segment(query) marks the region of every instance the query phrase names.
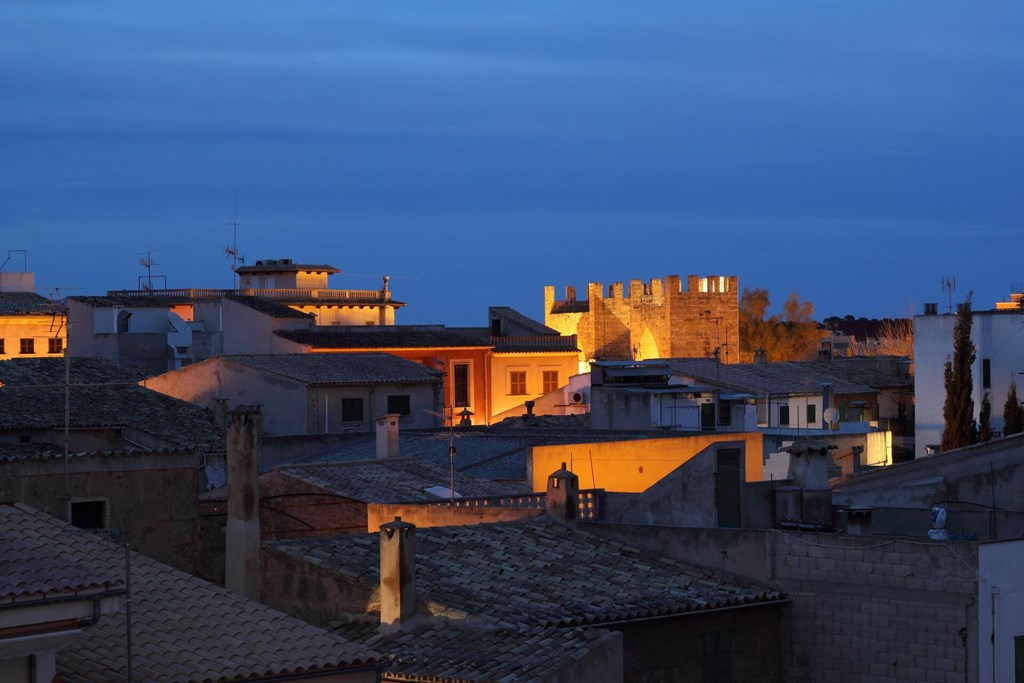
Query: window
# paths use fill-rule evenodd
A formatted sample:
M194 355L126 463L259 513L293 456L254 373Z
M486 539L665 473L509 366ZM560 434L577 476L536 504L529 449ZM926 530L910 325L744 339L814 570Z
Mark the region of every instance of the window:
M4 354L5 352L5 348L4 339L0 338L0 354Z
M703 639L703 683L733 683L732 670L731 635L728 631L717 631L704 634Z
M560 388L559 378L559 374L557 370L546 370L542 372L542 389L545 394L555 391Z
M986 389L991 388L991 360L986 358L982 360L982 387Z
M806 424L809 426L817 422L816 411L816 404L808 404L806 407Z
M466 407L470 405L469 396L469 364L465 363L457 363L453 365L452 380L453 381L454 403L454 407Z
M790 425L789 416L789 405L780 405L778 415L779 413L779 425Z
M731 401L725 400L719 401L718 414L718 424L722 426L731 426L731 417L732 405Z
M20 339L20 354L35 354L35 343L34 339L28 338L26 339Z
M49 338L48 341L48 353L53 354L60 354L63 350L63 340L59 338Z
M364 403L362 398L343 398L341 402L342 422L362 422L364 419Z
M411 399L409 395L388 395L387 400L387 412L390 414L396 414L404 416L411 415Z
M526 371L509 371L509 395L527 395L526 384Z
M93 529L105 528L105 500L92 500L92 501L71 502L71 523L78 528Z

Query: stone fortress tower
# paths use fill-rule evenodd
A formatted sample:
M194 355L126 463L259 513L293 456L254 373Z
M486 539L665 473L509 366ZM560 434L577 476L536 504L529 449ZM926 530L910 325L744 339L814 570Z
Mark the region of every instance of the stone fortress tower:
M627 293L621 283L612 283L605 292L602 283L588 283L586 300L577 300L575 287L566 286L564 300L556 300L554 286L545 286L545 324L564 335L577 334L581 362L593 360L639 360L675 357L719 357L722 363L739 363L739 341L738 276L688 276L685 291L678 274L645 282L631 279Z

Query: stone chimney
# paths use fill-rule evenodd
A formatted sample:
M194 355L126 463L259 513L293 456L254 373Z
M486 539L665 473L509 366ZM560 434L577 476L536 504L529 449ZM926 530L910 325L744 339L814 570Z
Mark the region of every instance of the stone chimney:
M403 621L411 617L415 610L415 525L403 521L397 516L394 521L380 526L380 617L382 625Z
M578 477L566 468L566 464L563 462L560 469L548 476L547 486L546 505L548 515L557 520L570 522L577 520L579 493L579 484Z
M227 588L254 600L260 600L260 532L258 466L258 435L261 424L261 415L259 406L240 406L228 412L227 459L228 515L226 533L225 582Z
M396 414L387 414L376 419L375 423L376 433L376 459L394 458L399 456L399 425L400 415Z
M753 362L756 364L767 364L768 360L767 351L762 348L754 351L753 358Z
M828 485L828 470L832 459L830 451L834 450L835 446L824 442L804 440L785 447L780 450L789 453L790 459L788 475L789 484L775 488L776 508L776 524L783 528L797 528L811 530L829 529L832 525L831 491Z

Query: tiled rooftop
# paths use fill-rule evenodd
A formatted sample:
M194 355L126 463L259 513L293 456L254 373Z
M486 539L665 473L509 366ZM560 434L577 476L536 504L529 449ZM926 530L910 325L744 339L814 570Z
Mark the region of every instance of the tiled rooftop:
M193 405L135 385L115 385L111 386L72 386L70 394L70 423L72 428L126 428L150 435L161 441L163 447L194 448L210 451L223 451L225 435L212 423L210 413ZM5 386L0 389L0 430L53 429L64 428L64 387L42 386Z
M294 354L242 355L221 356L224 361L282 375L305 383L322 385L351 384L433 383L441 381L441 373L421 364L384 353L299 353Z
M902 388L913 390L913 379L872 369L865 364L859 365L846 360L803 362L789 362L734 364L721 364L710 358L677 358L654 362L666 363L675 371L712 385L727 386L734 390L759 395L770 393L811 394L821 392L823 383L832 383L835 394L851 394L872 393L883 388Z
M0 361L0 383L9 386L51 385L63 385L65 380L65 360L62 356L49 358L14 358ZM72 384L122 383L136 383L144 378L142 374L125 368L109 361L99 359L71 357L69 361L69 376Z
M237 274L260 273L289 272L324 272L331 274L340 272L337 268L324 264L300 264L292 263L290 259L268 259L258 261L253 265L242 266L235 269Z
M308 313L303 313L279 302L262 297L254 296L231 295L226 298L269 316L275 318L313 319L312 315Z
M368 646L388 653L391 666L386 673L389 679L414 682L505 682L536 683L547 680L590 652L595 645L614 636L605 630L585 628L529 628L499 627L468 623L464 620L433 620L409 629L377 634L364 641ZM345 635L344 626L336 631Z
M197 298L184 291L176 291L172 294L158 294L142 292L127 289L124 295L113 291L104 296L73 296L68 299L101 308L120 306L138 308L163 308L194 303Z
M337 495L369 503L389 503L438 500L437 496L424 492L429 488L439 486L450 487L450 468L419 458L394 458L386 459L299 466L283 466L278 468L281 473L327 490ZM490 480L460 473L456 478L455 491L463 497L499 496L529 492L525 486L496 483Z
M34 461L63 460L63 445L38 442L11 444L0 443L0 463L8 463ZM195 452L189 448L179 449L142 449L129 448L117 450L98 450L69 452L70 461L91 459L140 458L146 457L169 458L176 456L195 457Z
M456 471L494 480L525 481L527 476L526 462L528 450L534 446L664 437L665 434L593 432L586 429L576 430L532 430L526 427L518 429L455 429ZM446 468L449 464L449 430L405 430L400 433L400 455L404 457L418 457ZM376 438L374 434L353 434L335 447L312 456L297 458L292 462L315 462L319 463L374 459L376 452Z
M0 555L0 604L12 603L70 594L82 595L110 590L121 590L125 587L121 572L110 571L87 562L80 562L69 558L53 548L27 541L18 529L8 525L0 525L0 547L3 551Z
M557 523L545 516L517 522L416 529L416 589L418 598L450 611L483 618L491 623L507 623L531 627L600 625L622 621L670 616L722 608L770 602L785 598L776 591L736 579L719 580L715 572L676 562L572 526ZM322 570L357 577L366 587L379 584L379 534L354 534L341 537L278 541L267 544L269 551L315 563Z
M509 307L499 306L489 308L491 315L508 319L511 322L524 328L532 335L559 335L559 332Z
M441 348L490 347L489 343L437 326L394 326L390 327L374 326L339 326L335 327L321 327L306 331L280 331L275 334L291 341L317 348L371 349L404 348Z
M331 672L376 665L381 657L373 650L328 633L257 603L133 552L131 559L132 672L134 681L175 681L181 683L215 683L231 681L259 681L284 676ZM21 505L0 505L0 533L18 538L37 552L58 555L71 564L80 564L119 578L124 573L125 549L101 537L64 524L44 514ZM58 677L68 683L117 683L127 680L125 614L104 615L98 623L83 630L81 646L58 653ZM69 572L70 583L82 580Z
M33 292L0 292L0 315L5 316L30 315L40 315L59 314L63 312L64 308L63 304L59 302L54 302L47 298ZM56 324L60 325L59 317Z

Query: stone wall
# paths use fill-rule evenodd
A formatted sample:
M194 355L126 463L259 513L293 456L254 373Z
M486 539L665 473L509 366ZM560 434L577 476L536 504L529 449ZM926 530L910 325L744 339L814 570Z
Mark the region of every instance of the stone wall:
M792 601L782 623L782 681L881 683L885 681L971 682L977 680L977 604L977 543L916 541L890 537L853 537L838 534L743 530L668 528L590 524L585 527L688 562L742 574L786 592Z
M627 289L620 283L613 283L606 291L601 283L589 283L587 290L588 299L576 301L574 288L567 288L565 300L556 301L552 285L545 288L545 324L563 334L577 334L582 359L620 360L675 357L709 357L719 348L723 362L738 362L739 338L738 319L738 278L711 276L704 278L690 275L684 291L679 275L646 282L631 280Z
M731 654L731 682L736 683L774 683L788 679L780 678L781 666L779 631L781 606L773 605L704 613L668 619L635 622L618 627L624 635L624 681L636 683L702 683L709 680L726 680L713 677L705 670L704 639L726 633Z
M69 462L69 485L72 502L104 500L105 527L119 536L125 530L133 550L188 572L195 570L198 521L197 495L199 484L198 456L193 451L169 451L149 454L93 454L73 457ZM64 467L62 459L7 461L0 463L0 499L20 501L60 518L64 516Z

